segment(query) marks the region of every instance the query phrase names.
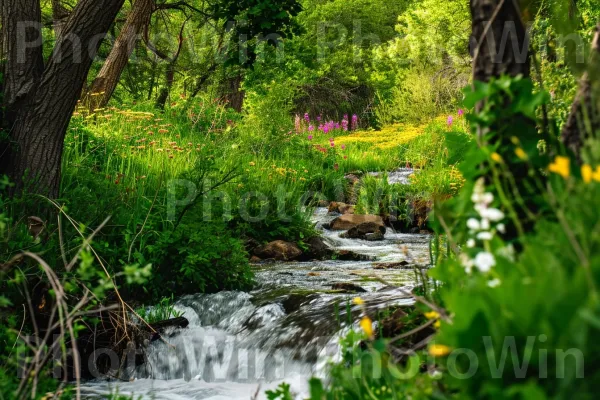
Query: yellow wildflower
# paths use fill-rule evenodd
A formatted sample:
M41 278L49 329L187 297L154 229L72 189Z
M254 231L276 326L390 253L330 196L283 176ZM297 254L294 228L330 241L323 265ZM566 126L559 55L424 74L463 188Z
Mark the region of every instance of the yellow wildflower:
M255 162L250 162L249 165L251 166L255 166L256 165Z
M442 321L438 320L433 324L434 328L439 329L441 326L441 322Z
M361 327L368 337L372 337L373 333L372 322L370 318L365 316L361 319L360 324Z
M515 149L515 153L519 159L520 158L522 160L527 160L528 158L528 157L526 153L521 147L519 147Z
M495 152L491 154L491 156L492 160L497 163L503 163L503 158L497 153Z
M561 175L566 180L570 175L570 158L562 156L557 156L552 164L549 165L549 171Z
M592 179L597 182L600 182L600 166L598 166L593 174Z
M364 300L363 299L359 297L356 297L353 299L353 303L356 305L362 305L364 304Z
M442 357L446 356L451 353L451 348L445 345L438 344L434 344L429 347L429 353L431 356L438 357Z
M440 314L438 312L434 311L431 311L429 312L424 313L424 314L425 317L430 320L434 319L438 319L440 318Z
M520 142L519 138L515 136L512 136L511 139L512 143L516 145L518 145Z
M583 179L586 184L590 183L592 180L593 175L593 171L591 166L587 164L585 164L581 167L581 171L582 177Z

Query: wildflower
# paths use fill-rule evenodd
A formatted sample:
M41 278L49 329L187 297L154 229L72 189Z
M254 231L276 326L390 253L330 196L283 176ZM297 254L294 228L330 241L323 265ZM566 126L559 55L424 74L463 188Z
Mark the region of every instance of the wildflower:
M348 127L349 123L347 119L348 118L346 118L342 120L342 128L344 131L348 131Z
M590 183L592 181L593 171L590 165L586 164L585 164L581 167L581 171L582 177L583 179L586 184Z
M501 282L498 278L491 280L487 283L488 287L493 288L498 287L501 283Z
M511 137L511 142L515 145L519 145L520 143L520 141L518 137L514 136Z
M515 150L515 153L519 159L526 161L528 158L527 154L526 153L521 147L517 147Z
M429 354L434 357L443 357L449 355L451 351L451 348L445 345L437 344L432 344L429 348Z
M361 327L368 337L372 337L373 335L372 320L368 317L366 316L361 319L360 324Z
M481 227L480 223L477 219L473 218L470 218L467 222L467 227L472 230L479 230Z
M452 116L448 116L447 123L448 127L451 127L453 123L453 118Z
M168 130L164 129L160 129L158 132L162 134L170 132Z
M335 163L337 164L334 164L334 168L337 172L339 169L339 164Z
M481 211L480 214L482 217L494 222L500 221L500 220L504 219L505 216L503 212L498 209L494 208L486 208Z
M490 271L492 267L496 266L496 262L494 257L491 253L485 252L480 252L476 257L474 261L474 266L478 268L482 273L486 273Z
M256 163L252 161L252 162L249 163L250 166L255 166L256 164Z
M474 248L476 245L476 243L474 239L469 239L466 244L468 248Z
M313 139L313 135L308 135L308 137L307 137L309 141Z
M345 144L342 144L341 147L342 150L345 150L346 148Z
M493 236L490 232L481 232L477 234L477 239L481 240L486 241L492 240Z
M310 117L308 113L305 113L304 118L307 123L311 122L310 121Z
M427 319L431 320L435 319L439 319L440 318L440 314L438 312L434 311L430 311L423 314Z
M593 180L597 182L600 182L600 166L598 166L592 176Z
M493 161L500 164L503 163L503 158L497 153L495 152L491 154L491 157Z
M346 155L343 156L344 159L348 159L348 156Z
M566 180L570 175L570 158L562 156L557 156L552 164L549 165L549 171L561 175Z
M435 329L439 329L441 326L441 322L442 321L439 320L435 321L433 325Z
M353 130L357 129L358 125L358 117L355 113L352 117L352 121L351 128Z
M500 223L502 224L498 224L496 228L497 228L498 232L502 233L503 235L506 231L506 228L504 224Z
M330 146L333 147L335 147L335 143L332 141L331 143L330 141Z
M462 266L464 267L467 274L471 274L474 264L473 260L471 260L467 254L463 253L462 252L459 256L459 260L460 260Z
M359 297L356 297L353 299L353 303L356 305L362 305L364 304L364 300L363 299Z
M310 125L308 129L310 132L314 131L315 127L312 125Z
M458 116L461 117L464 115L464 111L463 109L459 109L458 112Z

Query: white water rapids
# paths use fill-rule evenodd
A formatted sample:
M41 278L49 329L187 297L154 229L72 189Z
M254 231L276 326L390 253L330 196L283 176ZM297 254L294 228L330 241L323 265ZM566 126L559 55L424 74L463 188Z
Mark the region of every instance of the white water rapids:
M328 360L337 357L339 336L351 328L360 315L360 307L351 305L350 300L357 295L331 292L333 283L353 283L366 290L361 296L371 311L394 304L412 304L412 298L406 294L415 282L415 272L411 269L374 269L374 263L407 261L411 265L425 265L429 263L429 236L398 234L389 229L383 241L369 242L356 239L342 239L339 232L323 230L323 235L331 247L340 250L349 250L373 259L375 261L326 261L274 263L258 266L256 273L257 287L251 292L225 292L209 295L190 295L177 300L176 306L190 322L188 328L174 331L162 341L155 341L148 347L146 364L130 372L131 382L99 380L86 383L83 388L84 398L104 398L112 392L148 399L166 400L219 399L238 399L265 398L264 392L286 381L301 398L307 398L308 381L311 376L324 376ZM318 228L335 218L324 209L318 209L313 217ZM401 170L389 176L390 183L405 183L410 170Z

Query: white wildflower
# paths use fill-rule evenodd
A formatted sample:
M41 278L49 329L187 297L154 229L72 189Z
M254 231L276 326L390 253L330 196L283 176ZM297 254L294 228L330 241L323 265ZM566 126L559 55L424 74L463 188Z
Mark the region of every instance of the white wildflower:
M472 198L471 196L471 201L476 204L478 204L482 203L483 199L483 198L482 194L478 193L473 193Z
M474 218L470 218L467 222L467 227L472 230L479 230L480 228L480 224L478 220Z
M501 281L500 280L496 278L497 279L490 280L487 285L489 286L487 287L493 288L498 287L501 283Z
M486 231L490 229L490 224L489 220L484 218L481 222L481 230L482 230Z
M494 197L492 193L487 192L482 195L482 203L488 204L488 205L492 203L494 199Z
M482 273L486 273L490 271L492 267L496 266L496 261L494 257L491 253L485 252L481 252L475 257L474 264Z
M504 224L502 223L500 224L498 224L497 227L498 232L502 233L503 235L506 231L506 228Z
M467 244L468 249L469 248L474 248L476 245L476 241L473 239L469 239L466 244Z
M492 240L493 236L491 232L484 231L477 234L477 239L485 241L488 241Z
M459 257L461 264L465 269L467 273L467 274L471 274L474 263L472 259L466 254L465 253L461 253Z
M512 244L510 244L498 250L497 253L499 256L504 258L510 261L511 262L515 262L515 250Z
M497 222L500 221L505 218L505 216L503 212L498 209L494 208L486 208L482 210L481 209L480 214L481 216L493 222Z

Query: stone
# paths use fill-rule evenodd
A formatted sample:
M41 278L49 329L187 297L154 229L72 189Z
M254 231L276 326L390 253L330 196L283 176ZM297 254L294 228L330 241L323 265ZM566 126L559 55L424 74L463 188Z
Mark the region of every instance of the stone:
M351 283L347 283L341 282L343 283L336 283L332 285L332 289L334 290L338 290L347 293L362 293L367 292L365 289L355 284Z
M386 230L385 226L378 224L374 222L364 222L350 229L344 234L341 235L341 237L355 239L371 240L372 241L378 240L382 240L385 234ZM369 235L370 239L367 239L367 235Z
M347 250L341 250L335 253L336 257L337 260L344 261L370 261L374 260L374 257L369 256L360 254Z
M344 179L351 185L353 185L360 181L360 179L357 175L353 174L348 174L344 176Z
M366 215L346 214L337 218L330 223L330 229L336 231L344 230L348 230L361 224L367 222L371 222L384 227L383 219L379 216L375 215Z
M355 208L355 206L349 204L338 202L333 202L329 204L328 212L331 213L350 214L354 214Z
M296 244L288 242L282 240L278 240L269 243L263 246L258 247L254 251L254 255L262 259L273 259L281 261L286 261L293 260L301 256L302 252Z
M330 203L329 201L325 200L320 200L318 203L318 207L327 208L329 207Z
M298 258L301 262L302 261L320 260L331 259L334 254L334 252L326 243L322 237L318 236L310 237L305 243L308 249Z
M375 233L371 233L365 234L364 239L364 240L369 241L379 241L384 240L384 234L381 232L373 232Z
M403 261L399 262L378 263L373 264L373 268L376 270L391 269L402 269L408 267L410 264L406 261Z

